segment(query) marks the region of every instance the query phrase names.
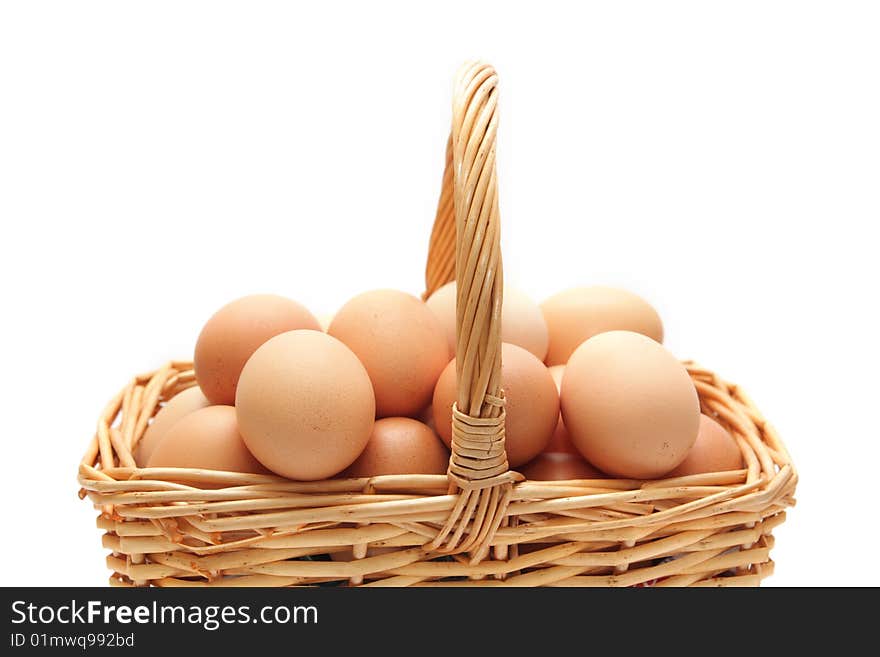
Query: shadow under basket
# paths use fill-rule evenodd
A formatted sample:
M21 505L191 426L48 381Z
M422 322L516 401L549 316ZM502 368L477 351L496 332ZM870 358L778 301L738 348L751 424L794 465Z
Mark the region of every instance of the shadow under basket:
M745 469L650 481L611 479L531 482L508 468L504 446L503 393L500 388L500 310L503 291L495 162L497 118L497 76L491 66L472 62L459 70L453 96L453 118L442 188L426 268L426 296L448 281L458 281L458 394L448 475L401 475L295 483L282 477L172 468L138 468L131 454L160 405L196 383L191 362L171 362L156 371L133 378L107 405L78 471L82 497L88 496L97 509L113 585L129 586L754 586L773 571L773 529L785 520L785 509L793 504L797 473L782 441L741 389L691 362L685 363L699 394L702 411L724 425L739 444Z

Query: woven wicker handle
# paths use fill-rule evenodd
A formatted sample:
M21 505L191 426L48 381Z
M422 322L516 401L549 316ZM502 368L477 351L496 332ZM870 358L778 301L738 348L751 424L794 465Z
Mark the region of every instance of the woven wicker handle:
M501 353L500 320L503 292L496 165L497 107L497 74L491 66L480 62L466 64L457 75L454 89L452 130L447 148L446 169L426 267L426 296L454 278L457 282L457 339L456 343L457 399L453 412L453 437L449 471L450 485L461 494L443 530L431 544L432 549L450 552L470 551L475 562L486 556L489 542L502 521L516 475L509 471L504 442L504 407L501 385Z

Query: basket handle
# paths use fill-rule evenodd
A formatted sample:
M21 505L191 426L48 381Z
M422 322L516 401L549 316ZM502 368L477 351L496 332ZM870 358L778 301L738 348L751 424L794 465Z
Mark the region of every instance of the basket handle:
M497 74L490 65L475 61L460 68L454 86L452 128L447 147L446 165L437 215L432 233L426 275L426 296L450 280L457 280L456 321L457 332L456 349L457 400L453 408L452 447L448 473L451 491L460 494L446 524L429 546L431 550L450 553L470 551L474 563L485 557L493 536L503 520L512 494L512 484L522 477L509 470L505 448L503 393L501 389L501 340L500 323L503 289L496 165L497 107Z

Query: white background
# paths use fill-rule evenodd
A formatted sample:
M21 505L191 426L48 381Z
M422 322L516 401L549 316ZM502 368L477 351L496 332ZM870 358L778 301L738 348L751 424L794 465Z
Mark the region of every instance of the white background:
M878 460L878 264L876 226L880 213L880 18L876 4L851 2L529 3L446 2L433 4L172 2L6 2L0 10L0 238L4 536L2 585L102 585L108 576L92 508L77 499L76 469L104 403L134 374L189 355L202 322L220 305L243 294L268 290L298 299L318 313L330 313L356 292L382 286L419 293L448 129L451 79L461 61L478 56L494 63L501 74L500 183L506 277L537 299L576 284L604 283L628 287L655 303L665 321L669 347L682 358L694 358L744 387L780 431L801 473L797 506L777 533L776 574L766 585L878 585L874 477Z

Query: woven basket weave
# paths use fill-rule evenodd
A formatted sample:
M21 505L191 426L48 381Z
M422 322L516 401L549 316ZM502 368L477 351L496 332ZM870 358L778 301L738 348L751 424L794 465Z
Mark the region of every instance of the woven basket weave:
M457 357L458 391L453 420L453 445L448 475L408 475L298 482L272 476L170 468L137 468L131 453L161 404L195 383L191 362L172 362L154 372L135 377L105 408L79 470L79 484L97 508L113 586L292 586L336 583L369 586L753 586L773 571L771 530L785 520L785 507L792 505L797 475L783 443L743 392L708 370L686 363L700 397L702 411L717 418L735 437L747 466L741 470L648 481L610 479L530 482L508 468L504 446L504 404L500 381L500 318L502 283L495 150L497 123L497 75L489 65L474 62L462 68L455 81L452 125L441 194L426 268L426 295L450 280L457 280Z

